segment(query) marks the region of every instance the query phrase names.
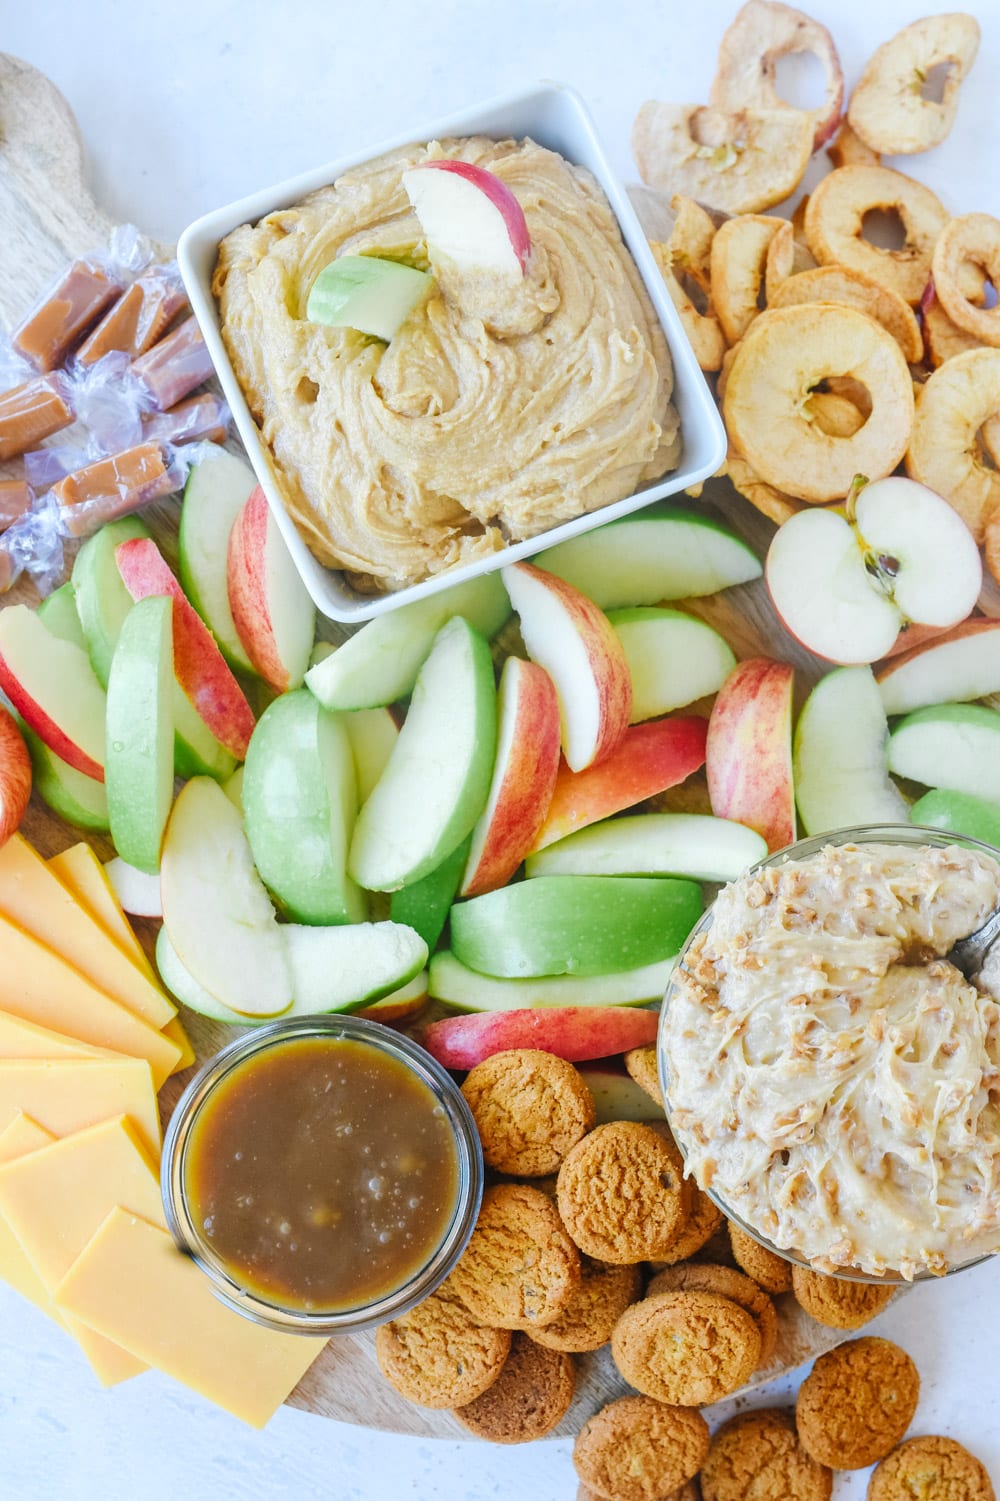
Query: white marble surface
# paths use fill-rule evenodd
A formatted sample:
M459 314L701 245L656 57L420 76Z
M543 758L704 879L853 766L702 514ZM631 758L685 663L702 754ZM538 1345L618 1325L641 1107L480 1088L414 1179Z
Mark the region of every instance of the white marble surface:
M141 6L130 0L42 0L16 6L9 0L3 11L0 46L33 62L59 84L80 118L98 196L112 213L168 238L208 208L473 101L547 77L574 83L590 102L616 168L631 178L628 132L636 107L646 97L703 100L713 73L715 45L735 5L725 0L440 0L433 7L400 0L173 0L169 6ZM64 1335L0 1287L0 1499L6 1501L166 1501L208 1495L215 1501L484 1501L525 1496L537 1501L570 1501L576 1492L567 1443L540 1444L521 1450L393 1438L283 1410L260 1436L154 1374L102 1395ZM903 1343L919 1364L924 1385L914 1431L943 1431L971 1445L1000 1481L1000 1386L997 1369L1000 1262L911 1294L873 1326ZM983 0L983 49L965 93L956 133L941 148L916 161L916 170L956 212L982 207L1000 214L994 147L996 101L1000 88L1000 5ZM926 8L915 0L815 0L810 9L834 30L850 81L873 46ZM864 1474L837 1477L835 1501L860 1501L867 1483ZM776 1396L795 1389L795 1377L773 1389Z

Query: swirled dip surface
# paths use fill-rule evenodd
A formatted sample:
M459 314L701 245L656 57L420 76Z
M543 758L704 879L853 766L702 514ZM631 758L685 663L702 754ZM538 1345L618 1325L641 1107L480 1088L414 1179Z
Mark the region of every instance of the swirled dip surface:
M409 147L352 170L299 205L237 229L221 243L214 281L225 342L291 513L310 548L325 565L347 569L360 587L395 589L494 552L570 518L625 497L677 464L680 445L669 351L640 277L600 188L589 173L534 143L473 138ZM339 254L373 254L428 268L426 245L401 183L404 170L430 157L457 157L487 167L513 189L525 214L533 246L526 276L519 282L434 267L437 283L432 297L407 320L388 346L354 331L308 322L304 310L318 273Z
M1000 865L982 854L956 847L847 846L747 875L725 888L714 905L712 926L696 939L677 978L664 1025L670 1120L700 1186L710 1187L752 1227L827 1273L850 1266L873 1274L896 1269L907 1279L1000 1248L1000 1009L987 971L975 986L943 958L954 942L977 929L1000 900Z

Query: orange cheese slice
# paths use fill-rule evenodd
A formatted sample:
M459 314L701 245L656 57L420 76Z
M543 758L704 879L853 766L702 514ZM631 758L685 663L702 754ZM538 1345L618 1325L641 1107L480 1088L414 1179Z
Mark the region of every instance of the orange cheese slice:
M7 1221L0 1214L0 1277L43 1312L62 1323L62 1319L52 1304L50 1292L36 1272L33 1265ZM12 1162L54 1142L56 1138L23 1112L19 1112L0 1135L0 1166Z
M126 1055L86 1043L0 1010L0 1059L81 1059L85 1058L109 1060L120 1059Z
M152 1162L160 1158L160 1123L151 1070L144 1060L129 1058L106 1060L84 1059L34 1060L30 1059L0 1060L0 1130L12 1122L20 1109L57 1137L64 1137L119 1115L127 1115Z

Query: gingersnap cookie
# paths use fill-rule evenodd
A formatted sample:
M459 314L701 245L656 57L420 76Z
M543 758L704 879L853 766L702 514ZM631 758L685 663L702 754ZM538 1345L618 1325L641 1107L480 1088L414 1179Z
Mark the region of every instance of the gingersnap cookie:
M575 1388L575 1367L569 1354L543 1348L522 1334L515 1334L506 1362L495 1381L473 1402L454 1408L454 1416L472 1432L492 1443L511 1444L527 1442L543 1437L559 1424L571 1404Z
M464 1305L446 1283L414 1308L379 1328L375 1337L376 1358L383 1375L392 1387L411 1402L431 1409L461 1406L481 1395L498 1377L510 1351L511 1337L509 1331L484 1327L476 1323Z
M664 1101L659 1080L657 1057L657 1049L654 1043L646 1046L631 1049L624 1054L624 1061L627 1072L636 1083L664 1110Z
M722 1224L723 1214L709 1197L690 1180L686 1180L688 1184L688 1208L685 1220L675 1242L658 1261L657 1269L684 1261L702 1250Z
M680 1154L673 1141L646 1124L621 1121L598 1126L569 1152L558 1173L557 1202L562 1220L578 1248L594 1258L619 1265L658 1258L670 1250L683 1225L687 1207Z
M596 1110L594 1099L584 1080L571 1063L551 1053L526 1048L498 1053L473 1067L461 1088L476 1122L486 1163L498 1171L521 1177L543 1176L556 1171L566 1154L594 1125Z
M658 1501L702 1501L701 1491L697 1479L693 1479L677 1489L673 1490ZM609 1501L609 1498L604 1497L582 1484L578 1488L576 1501ZM617 1497L610 1500L617 1501Z
M952 1439L940 1436L923 1436L905 1441L880 1464L871 1477L867 1494L869 1501L995 1501L995 1490L983 1465L961 1445Z
M488 1326L512 1330L531 1328L552 1322L567 1304L581 1277L579 1253L560 1221L559 1212L551 1199L529 1185L504 1183L485 1189L476 1226L466 1249L448 1281L476 1321Z
M573 1462L582 1483L605 1501L663 1501L695 1476L709 1450L709 1429L701 1414L688 1408L670 1406L643 1396L626 1396L605 1406L583 1426L574 1445Z
M837 1469L861 1469L882 1459L901 1441L914 1415L919 1394L919 1376L912 1359L898 1346L883 1338L865 1337L842 1345L820 1357L800 1388L796 1409L796 1423L801 1442L813 1459Z
M715 1293L695 1291L670 1291L659 1293L631 1306L620 1318L612 1336L612 1356L623 1378L640 1392L663 1402L684 1407L699 1407L723 1399L747 1381L759 1363L761 1342L758 1326L748 1311L727 1297Z
M792 1286L792 1264L765 1247L731 1221L727 1221L729 1239L732 1255L738 1266L767 1293L776 1295L790 1291Z
M895 1289L891 1286L853 1282L795 1266L792 1275L793 1292L798 1303L814 1320L828 1327L843 1330L856 1330L871 1320L887 1306Z
M669 1291L711 1292L728 1298L745 1309L755 1321L761 1338L759 1364L764 1365L773 1355L777 1341L778 1327L776 1311L770 1299L757 1284L744 1274L730 1268L701 1263L689 1263L679 1266L670 1266L657 1273L647 1286L646 1297Z
M778 1409L764 1409L740 1414L725 1423L715 1434L701 1473L703 1501L743 1501L752 1496L755 1501L830 1501L833 1480L832 1471L809 1456L800 1444L791 1413Z
M548 1348L575 1353L593 1351L608 1342L619 1317L641 1294L642 1275L639 1266L612 1265L581 1256L581 1279L562 1311L552 1323L530 1330L530 1336Z

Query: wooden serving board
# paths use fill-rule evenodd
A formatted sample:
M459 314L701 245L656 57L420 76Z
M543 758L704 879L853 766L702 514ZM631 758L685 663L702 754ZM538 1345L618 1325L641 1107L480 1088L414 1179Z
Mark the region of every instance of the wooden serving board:
M94 201L86 183L82 142L71 109L51 82L25 63L0 52L0 325L9 329L72 257L105 244L112 223ZM468 1438L468 1433L450 1414L417 1408L395 1394L382 1378L375 1363L373 1335L335 1337L289 1399L292 1406L350 1423L423 1437ZM818 662L784 632L773 613L762 581L689 603L685 606L720 630L741 658L767 653L793 662L797 668L796 695L799 704L820 674ZM839 1343L840 1336L810 1321L788 1296L779 1301L781 1332L777 1351L770 1365L754 1377L753 1387ZM574 1405L554 1436L576 1434L584 1420L603 1403L627 1391L606 1350L580 1359L580 1377ZM774 528L724 482L707 485L705 498L763 558ZM34 795L22 829L40 853L48 857L79 841L81 834L59 819ZM175 562L179 498L150 507L143 515L172 566ZM234 1036L232 1029L185 1012L183 1018L201 1060L210 1056ZM709 811L704 780L697 778L663 799L663 806L680 810ZM190 1074L169 1081L159 1097L168 1116ZM22 581L2 603L37 603L35 587ZM156 931L152 923L136 924L150 956ZM114 852L105 838L88 836L102 859ZM20 476L20 459L0 466L0 477ZM1000 596L994 591L983 603L989 614L1000 614ZM347 634L328 623L324 633L334 640ZM160 246L165 259L171 248Z

